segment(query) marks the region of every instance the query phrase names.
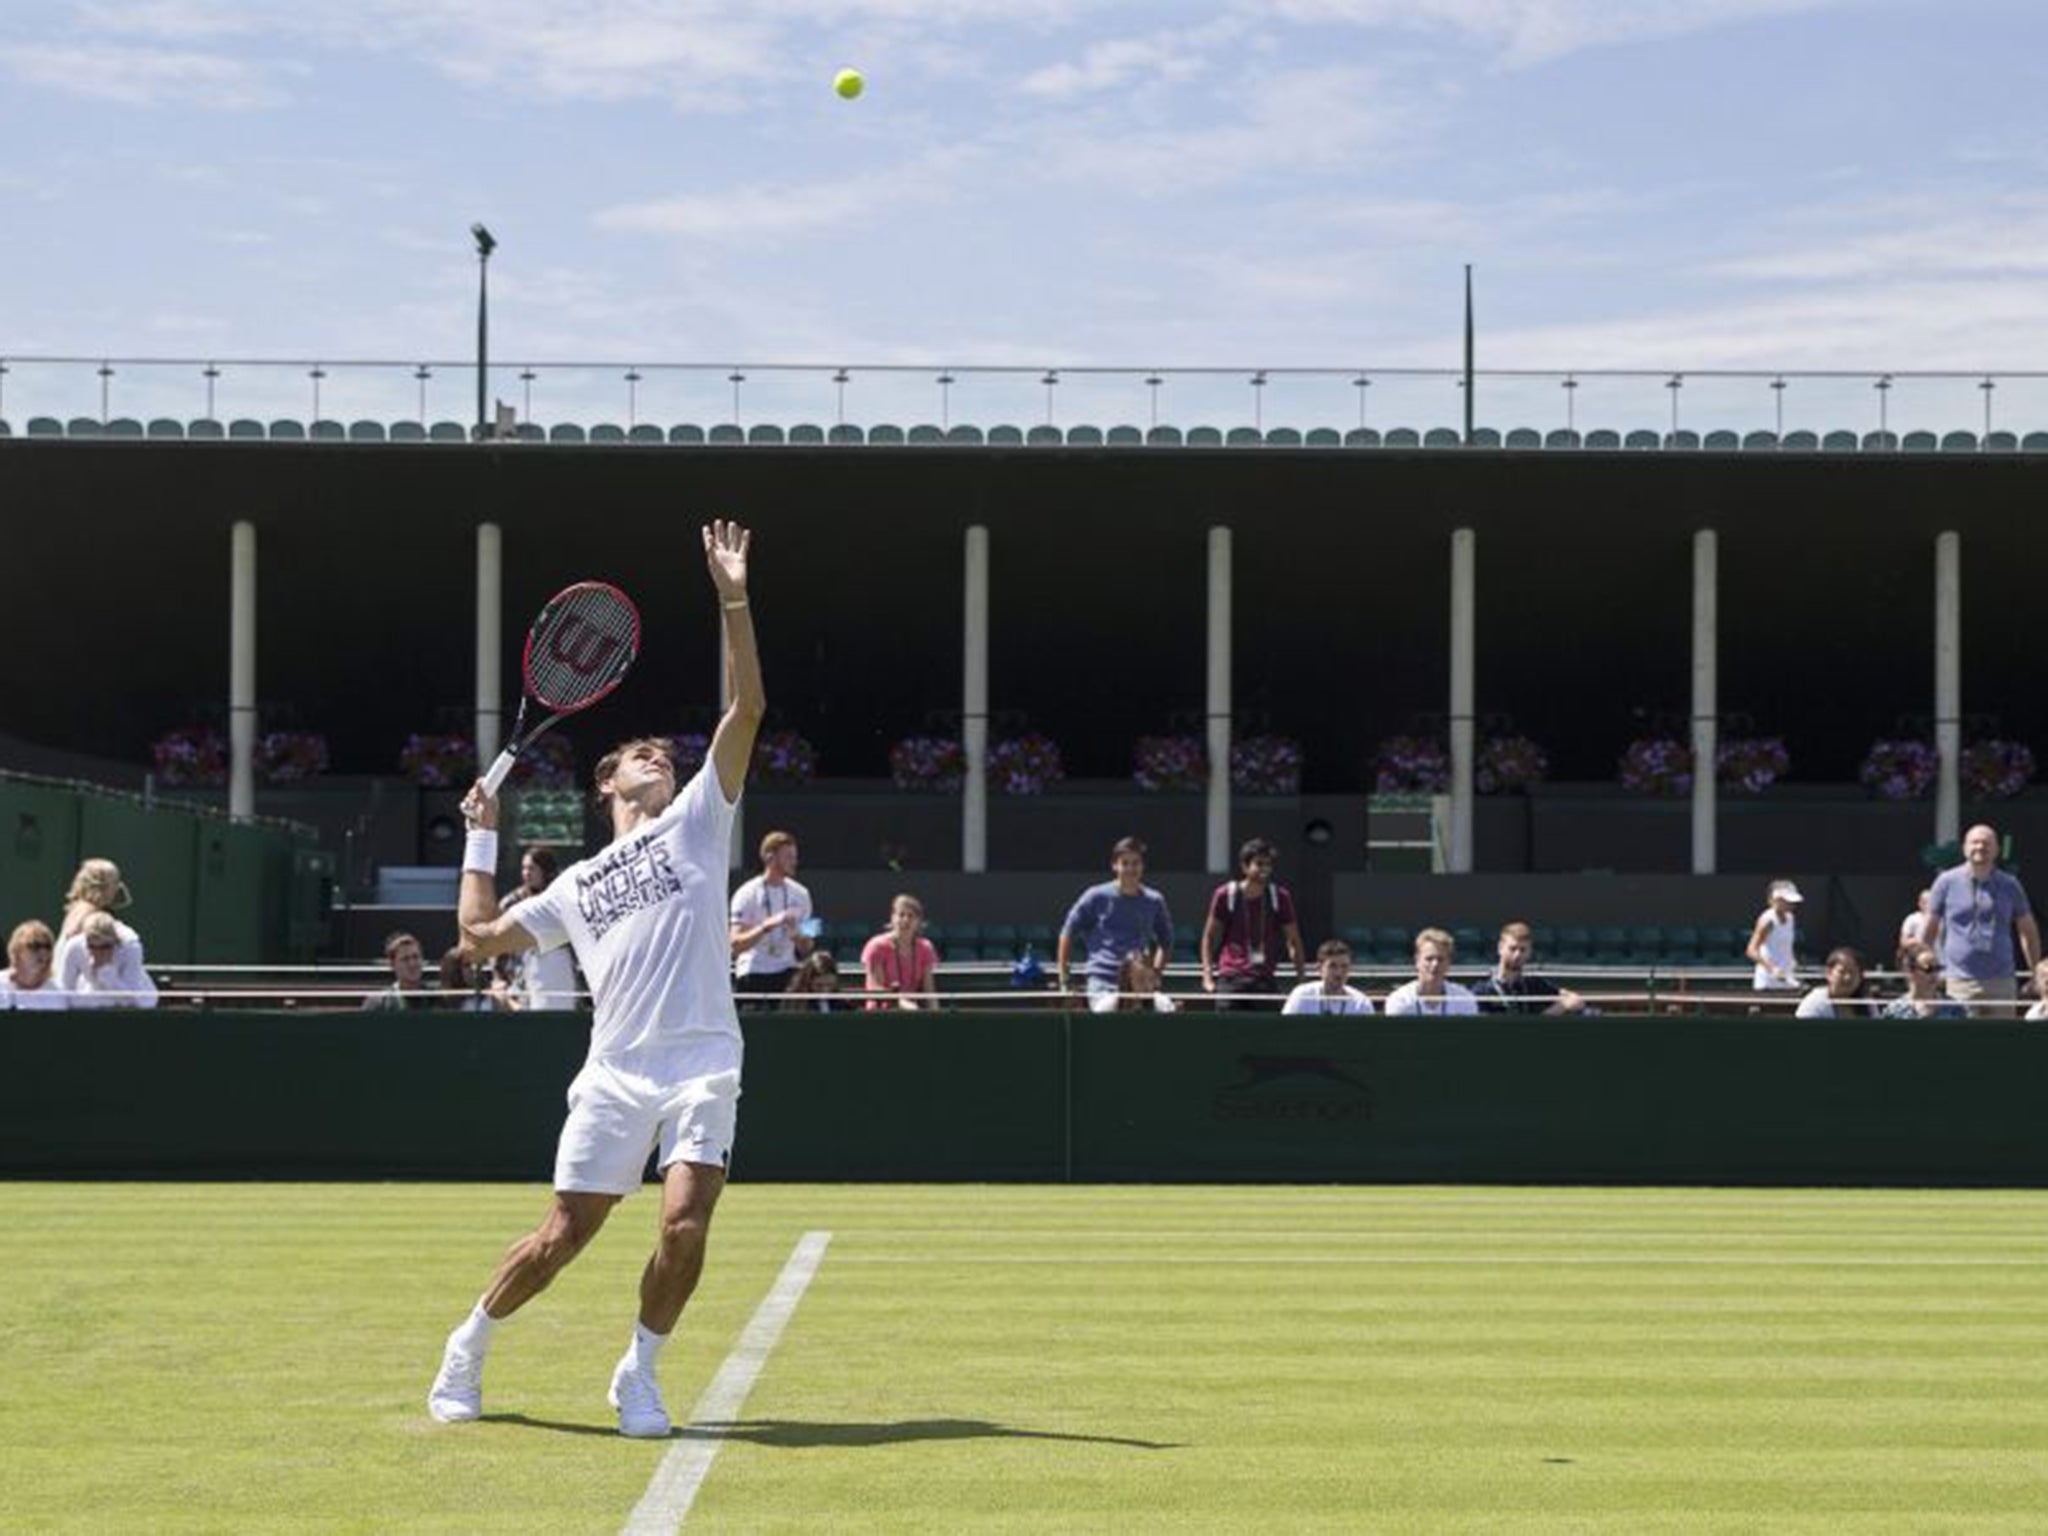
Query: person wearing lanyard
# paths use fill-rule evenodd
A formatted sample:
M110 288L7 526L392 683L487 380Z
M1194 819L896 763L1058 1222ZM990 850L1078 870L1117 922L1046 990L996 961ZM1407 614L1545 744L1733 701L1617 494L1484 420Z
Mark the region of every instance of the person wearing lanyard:
M730 907L730 939L736 971L734 990L756 1007L768 1006L758 999L769 993L778 997L786 990L794 970L813 948L812 902L808 890L793 878L798 862L798 845L792 833L779 830L766 833L759 846L762 873L742 884L732 896Z
M1219 1009L1233 1006L1225 998L1278 995L1277 969L1280 949L1284 942L1298 984L1306 978L1306 958L1291 893L1272 879L1278 851L1263 837L1248 840L1239 851L1241 879L1221 885L1212 895L1199 946L1203 990L1217 995Z
M1988 824L1970 827L1963 840L1964 863L1941 873L1932 886L1923 942L1943 959L1947 996L1997 1017L2012 1017L2015 1010L1997 1005L2014 1003L2018 996L2013 936L2016 929L2029 971L2042 959L2040 931L2022 883L1998 866L1999 838Z
M870 996L866 1005L869 1010L893 1007L909 1010L928 1009L938 1006L933 981L938 965L937 949L922 933L925 912L919 899L907 894L898 894L892 901L889 929L872 937L861 951L866 989Z

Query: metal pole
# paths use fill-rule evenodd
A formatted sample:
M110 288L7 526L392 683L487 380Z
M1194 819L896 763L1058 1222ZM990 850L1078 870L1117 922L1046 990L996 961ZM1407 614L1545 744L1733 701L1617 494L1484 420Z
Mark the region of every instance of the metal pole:
M1704 529L1695 532L1693 544L1693 611L1691 737L1693 760L1692 818L1692 873L1714 874L1717 866L1718 642L1718 540L1716 530Z
M1935 842L1946 844L1960 837L1960 790L1959 771L1961 720L1960 647L1961 603L1960 534L1952 530L1939 533L1936 542L1935 622L1935 732L1939 769L1935 821Z
M479 261L479 288L477 330L477 387L476 436L478 440L485 440L492 431L488 401L488 328L487 283L488 261L498 242L480 222L471 226Z
M967 765L963 788L962 869L977 874L987 870L987 791L986 768L989 697L989 531L984 525L969 526L965 539L962 743Z
M1449 737L1450 741L1451 793L1448 872L1469 874L1473 867L1473 812L1475 752L1476 532L1462 527L1452 534Z
M1206 808L1205 869L1215 873L1227 873L1231 867L1229 844L1231 799L1230 756L1232 729L1232 611L1233 549L1231 528L1220 526L1209 529L1206 710L1206 743L1210 766Z
M503 702L502 673L502 535L500 525L488 522L478 524L476 543L476 688L474 727L477 762L485 766L495 759L501 747Z
M233 525L231 539L231 650L229 718L230 750L229 813L235 820L248 820L254 816L254 752L257 721L256 692L256 617L257 539L253 523L239 520Z

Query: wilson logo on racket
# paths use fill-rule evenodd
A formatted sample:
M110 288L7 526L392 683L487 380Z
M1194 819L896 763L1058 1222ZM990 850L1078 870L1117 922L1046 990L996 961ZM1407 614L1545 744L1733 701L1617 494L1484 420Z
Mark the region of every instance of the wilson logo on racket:
M568 614L555 629L548 642L548 652L580 676L589 677L605 668L621 646L618 636L602 633L574 614Z

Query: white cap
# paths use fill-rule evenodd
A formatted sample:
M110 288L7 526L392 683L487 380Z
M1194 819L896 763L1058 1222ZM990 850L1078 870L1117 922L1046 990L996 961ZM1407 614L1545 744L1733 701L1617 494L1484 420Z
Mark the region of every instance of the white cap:
M1772 899L1782 899L1791 903L1802 903L1804 898L1795 883L1788 880L1772 882L1769 893Z

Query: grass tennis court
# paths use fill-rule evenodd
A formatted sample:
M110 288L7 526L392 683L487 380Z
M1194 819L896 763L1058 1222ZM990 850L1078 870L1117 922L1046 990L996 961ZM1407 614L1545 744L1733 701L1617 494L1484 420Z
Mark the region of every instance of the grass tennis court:
M747 1186L727 1192L704 1285L662 1363L670 1410L681 1423L805 1231L833 1233L824 1259L701 1488L688 1527L720 1531L1328 1530L1469 1531L2040 1530L2048 1503L2048 1194L2028 1192L1745 1191L1402 1188L1100 1188ZM617 1438L602 1393L626 1332L655 1202L633 1199L556 1287L500 1332L486 1378L485 1423L436 1426L421 1404L443 1340L508 1239L543 1208L534 1186L0 1185L10 1260L0 1295L0 1526L13 1531L618 1531L667 1448Z

